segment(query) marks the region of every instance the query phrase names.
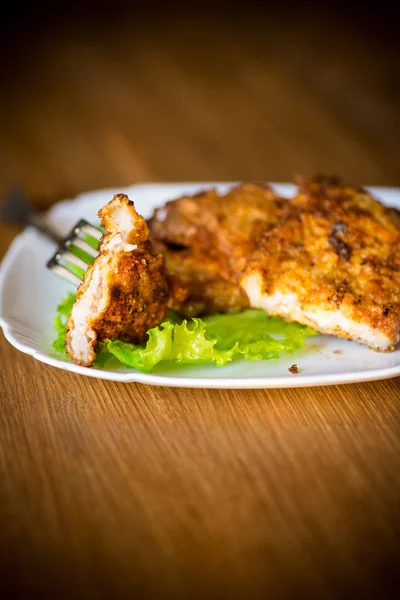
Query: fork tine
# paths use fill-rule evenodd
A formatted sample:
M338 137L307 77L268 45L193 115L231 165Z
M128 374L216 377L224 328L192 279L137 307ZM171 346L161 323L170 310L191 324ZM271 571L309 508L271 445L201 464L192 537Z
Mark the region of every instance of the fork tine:
M81 283L84 273L89 265L98 254L98 246L103 233L85 220L81 219L70 232L68 236L62 240L60 245L53 257L48 261L47 266L55 274L77 285ZM83 256L78 253L78 249L84 252ZM88 237L92 239L92 243L87 242ZM81 275L79 271L83 271ZM75 246L76 252L74 251Z
M52 260L48 262L47 266L53 273L66 280L69 281L78 286L82 283L82 280L75 274L67 269L69 268L56 262L52 258Z
M83 220L82 219L76 228L75 227L75 232L77 235L76 229L79 229L82 233L90 236L100 241L101 237L102 237L103 233L95 227L93 226L89 223Z
M78 247L82 250L89 255L93 257L96 257L98 253L97 249L93 248L92 246L82 239L78 237L73 237L65 242L65 248L67 248L72 245L74 245Z
M55 258L59 260L56 261L58 262L62 260L65 260L84 270L85 271L89 264L71 252L67 251L62 252L58 252Z

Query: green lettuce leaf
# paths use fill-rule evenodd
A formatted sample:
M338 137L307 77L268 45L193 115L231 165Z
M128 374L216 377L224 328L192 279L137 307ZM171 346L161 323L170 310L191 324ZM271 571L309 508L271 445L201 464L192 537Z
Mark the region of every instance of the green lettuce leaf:
M279 357L281 353L291 353L303 347L305 338L317 333L310 328L302 326L296 323L288 323L279 318L268 316L265 311L257 309L246 309L239 313L209 316L204 319L208 338L217 340L216 349L225 350L232 348L237 344L236 354L241 355L248 360L265 360Z
M73 305L75 301L75 296L73 293L69 293L65 299L57 306L57 315L54 321L54 327L58 335L57 336L52 345L53 350L59 353L66 355L65 346L66 322L72 310Z
M72 310L72 308L75 302L75 296L73 293L69 293L66 297L57 307L57 313L61 316L65 317L65 323L68 318Z
M248 309L234 314L220 314L207 317L184 320L175 313L169 313L168 318L160 325L148 331L148 341L143 345L136 345L118 340L101 343L95 365L99 368L105 368L117 360L123 364L143 372L150 372L161 366L170 368L176 365L198 365L212 363L218 366L222 366L238 358L249 360L265 360L277 358L283 353L291 353L303 347L305 338L316 334L313 330L298 324L285 322L280 319L268 316L263 310ZM70 312L75 298L71 295L59 305L55 325L58 336L53 345L53 349L59 352L65 352L64 343L66 319Z
M283 353L291 353L303 347L305 338L316 334L312 329L293 323L287 323L278 318L270 317L262 310L248 309L235 314L218 314L201 319L195 318L179 323L166 322L148 331L149 339L145 346L137 346L119 341L107 342L107 350L113 354L124 364L144 372L150 372L157 364L165 362L182 365L197 365L212 362L221 367L236 358L244 358L248 360L265 360L277 358Z
M165 361L183 365L197 365L210 362L214 362L219 366L223 365L230 361L236 352L236 346L230 349L216 349L217 340L206 338L206 324L200 319L191 319L189 323L185 320L180 324L167 321L159 326L148 331L149 338L145 346L137 346L119 341L109 341L107 345L108 351L113 354L124 364L144 372L149 372L158 364Z

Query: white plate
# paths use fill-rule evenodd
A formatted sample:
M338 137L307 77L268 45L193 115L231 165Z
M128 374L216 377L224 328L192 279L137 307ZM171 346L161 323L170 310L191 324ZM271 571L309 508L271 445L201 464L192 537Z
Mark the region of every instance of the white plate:
M125 382L139 382L156 385L209 388L266 388L312 386L356 382L381 379L398 376L400 372L400 349L388 354L377 353L355 343L328 336L320 336L307 339L305 348L295 354L268 361L239 361L224 367L182 367L176 370L155 375L141 373L124 367L114 370L102 370L77 366L51 351L54 337L53 324L57 304L73 286L57 277L45 268L45 264L55 250L54 245L29 227L15 239L4 258L0 270L0 323L9 342L23 352L30 354L36 359L55 367L92 377ZM153 209L166 201L187 193L194 193L200 188L216 186L223 192L232 184L152 184L138 185L125 189L105 190L83 194L74 200L57 203L48 213L49 222L63 234L67 233L79 218L85 218L92 222L98 222L96 214L99 208L109 200L115 192L126 192L135 203L136 209L147 218L151 215ZM384 188L370 188L385 203L400 208L400 189ZM294 190L292 185L276 184L276 188L281 195L290 196ZM296 376L287 370L294 362L301 370Z

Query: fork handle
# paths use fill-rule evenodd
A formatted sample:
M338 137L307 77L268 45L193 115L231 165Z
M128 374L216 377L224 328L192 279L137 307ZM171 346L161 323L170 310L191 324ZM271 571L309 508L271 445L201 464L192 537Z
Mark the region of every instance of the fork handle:
M39 214L33 214L30 220L29 224L35 228L38 231L43 234L58 245L58 246L62 246L65 240L64 238L55 232L53 228L46 224Z

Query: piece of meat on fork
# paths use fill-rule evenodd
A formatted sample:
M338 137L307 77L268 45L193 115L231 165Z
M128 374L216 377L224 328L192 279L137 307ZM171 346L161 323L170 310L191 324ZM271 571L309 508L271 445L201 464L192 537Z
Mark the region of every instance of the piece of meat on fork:
M66 351L78 365L89 366L93 364L99 342L108 339L113 340L118 339L141 344L146 338L146 332L161 322L167 312L168 294L162 255L154 255L148 237L149 231L144 218L137 213L132 202L123 194L116 194L112 200L99 211L102 227L106 230L99 247L99 253L85 273L83 282L77 290L75 303L67 323Z

